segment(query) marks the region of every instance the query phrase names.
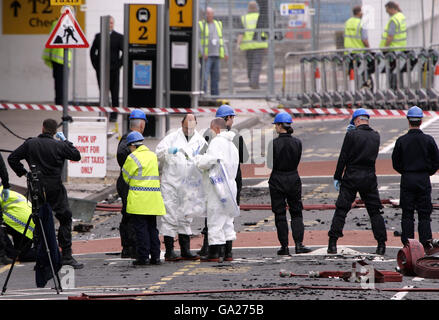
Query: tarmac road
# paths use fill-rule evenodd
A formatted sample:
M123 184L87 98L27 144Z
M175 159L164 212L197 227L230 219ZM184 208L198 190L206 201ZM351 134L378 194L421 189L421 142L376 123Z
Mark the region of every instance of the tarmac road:
M353 209L348 215L344 237L339 240L339 255L326 255L327 234L334 210L319 210L303 211L306 230L304 243L315 249L310 255L294 255L294 242L290 239L290 257L280 257L276 255L279 245L277 239L272 211L266 210L241 211L241 216L235 219L235 228L238 233L234 246L234 261L221 263L202 263L198 261L164 262L159 266L133 267L131 259L119 259L120 243L118 228L120 213L96 211L92 221L93 227L89 233L74 232L74 251L77 259L85 264L85 269L73 271L73 281L68 272L61 274L63 281L71 280L59 296L51 289L52 281L43 289L35 289L33 263L21 263L15 268L6 293L0 300L13 299L50 299L63 300L86 293L90 295L129 294L140 293L140 296L122 296L121 298L153 300L205 300L212 301L235 300L248 300L262 303L268 300L336 300L389 300L398 299L421 300L439 300L439 280L403 276L402 282L372 283L373 287L363 288L364 283L334 279L302 277L279 277L280 270L306 275L311 271L351 271L353 262L363 259L378 270L396 271L396 254L401 247L400 238L393 233L400 230L400 209L385 205L384 216L388 233L388 248L384 257L377 257L374 253L376 244L373 238L366 210L362 208ZM304 204L334 204L337 194L332 185L332 175L348 122L347 118L318 120L294 120L295 134L302 140L304 153L299 171L302 177ZM378 169L380 194L382 199L399 199L399 177L388 166L392 148L386 148L406 131L406 120L399 118L378 118L372 120L371 125L380 132L382 151L379 156L382 166ZM256 172L257 166L249 163L244 171L245 185L242 194L242 204L266 204L270 203L267 185L268 172L263 168ZM195 250L201 247L202 239L200 234L204 221L200 218L194 222L191 246ZM381 289L411 287L438 289L433 292L411 292L385 291ZM432 227L435 238L439 238L439 218L435 209L432 216ZM439 199L437 178L433 176L433 202L437 203ZM262 119L257 129L271 129L270 117ZM4 281L9 266L0 267L0 285ZM434 133L436 121L424 130ZM223 292L226 290L242 290L239 292Z

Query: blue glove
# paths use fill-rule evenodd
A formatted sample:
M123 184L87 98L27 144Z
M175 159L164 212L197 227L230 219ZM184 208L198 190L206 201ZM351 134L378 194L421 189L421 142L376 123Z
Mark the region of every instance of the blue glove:
M337 191L339 191L340 187L340 181L338 180L334 180L334 186Z
M62 141L65 141L66 139L63 133L64 132L57 132L56 135L56 137Z
M346 129L347 132L354 130L356 127L355 125L351 124L349 124Z
M178 148L174 147L170 147L168 150L168 153L171 154L176 154L178 152Z
M9 189L3 189L1 196L3 201L7 201L9 197Z

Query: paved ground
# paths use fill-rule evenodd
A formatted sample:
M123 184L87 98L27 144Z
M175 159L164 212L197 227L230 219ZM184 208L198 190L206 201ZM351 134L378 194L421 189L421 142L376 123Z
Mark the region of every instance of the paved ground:
M385 257L377 257L374 253L376 244L371 231L367 213L364 208L353 209L348 216L343 239L339 239L339 251L337 255L326 255L327 234L334 210L316 210L304 211L304 220L306 228L305 243L314 249L313 253L306 255L276 256L278 244L272 211L268 210L241 211L241 215L235 221L235 228L238 233L234 246L235 261L224 263L202 263L198 261L171 263L165 262L161 266L133 267L131 259L120 259L119 213L96 211L91 222L93 229L89 232L74 232L74 252L78 260L86 264L84 269L75 271L73 281L68 269L62 275L63 280L70 279L71 289L66 284L64 292L58 295L47 285L45 289L35 289L33 263L20 263L14 270L6 295L0 299L63 299L80 296L83 292L91 295L106 294L142 294L137 299L158 300L208 300L213 301L249 299L253 301L280 300L389 300L393 299L432 300L439 299L439 280L403 277L402 282L375 283L373 287L363 288L359 282L303 277L279 277L279 271L284 270L298 274L308 275L310 271L323 271L327 270L346 271L352 270L352 263L362 259L377 269L396 271L396 255L401 246L399 237L401 210L390 205L385 205L384 212L388 234L387 251ZM304 205L313 204L334 205L337 195L332 184L333 171L348 120L344 118L327 119L321 120L305 120L295 119L295 134L302 140L304 152L299 172L302 177ZM250 144L254 163L245 165L243 171L245 180L242 195L242 204L270 204L267 186L268 170L262 165L264 138L261 133L269 133L272 127L270 115L253 122L250 117L236 122L250 125L252 140ZM381 133L381 151L377 164L381 199L399 199L399 178L390 166L391 144L406 131L406 120L398 118L374 119L371 125ZM69 196L86 198L105 190L110 190L118 171L114 160L115 138L110 138L108 161L109 175L105 181L68 181ZM35 135L38 131L29 125L39 120L26 118L25 127L9 113L0 113L1 119L14 130L22 129L21 136ZM203 219L194 220L192 249L201 248ZM437 288L436 292L398 292L397 289L411 287L423 288ZM14 148L20 141L10 137L1 141L0 148ZM435 210L432 216L432 227L435 238L439 238L439 219ZM439 181L435 175L432 179L433 187L433 203L438 202ZM436 121L432 121L424 131L436 136ZM0 268L0 285L4 281L8 267ZM157 139L149 139L146 144L153 149L157 143ZM209 118L199 117L200 128L209 122ZM115 204L119 203L116 196L106 199ZM172 126L177 126L179 121L178 116L172 120ZM294 254L294 243L290 237L290 250ZM9 135L0 128L0 135ZM19 180L12 180L19 185Z

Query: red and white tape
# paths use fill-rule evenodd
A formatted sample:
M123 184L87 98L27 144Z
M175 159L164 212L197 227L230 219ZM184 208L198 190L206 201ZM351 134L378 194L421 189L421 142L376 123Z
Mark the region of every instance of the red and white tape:
M115 107L83 106L75 106L71 105L67 107L69 112L114 112L126 114L136 109L140 109L147 114L153 114L160 115L174 113L181 114L190 113L201 114L216 113L217 107L181 108L137 108ZM234 108L235 113L240 114L263 114L278 113L283 111L292 114L323 115L328 116L341 115L350 116L356 109L344 108L277 108ZM45 111L63 111L63 106L59 105L27 104L17 103L0 103L0 110L22 110ZM373 109L367 109L368 113L372 116L384 117L389 116L406 116L407 110L395 110ZM424 116L434 116L439 115L439 111L424 111Z

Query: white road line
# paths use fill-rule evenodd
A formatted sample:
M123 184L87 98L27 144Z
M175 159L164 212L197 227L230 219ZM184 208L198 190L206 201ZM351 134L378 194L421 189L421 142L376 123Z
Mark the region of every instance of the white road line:
M439 116L436 116L421 125L420 129L422 130L426 128L435 122L439 119ZM388 145L379 151L379 154L389 153L394 147L396 141Z
M392 296L391 300L402 300L408 293L408 291L401 291L403 292L399 292L393 296ZM404 286L403 289L414 288L414 286Z

